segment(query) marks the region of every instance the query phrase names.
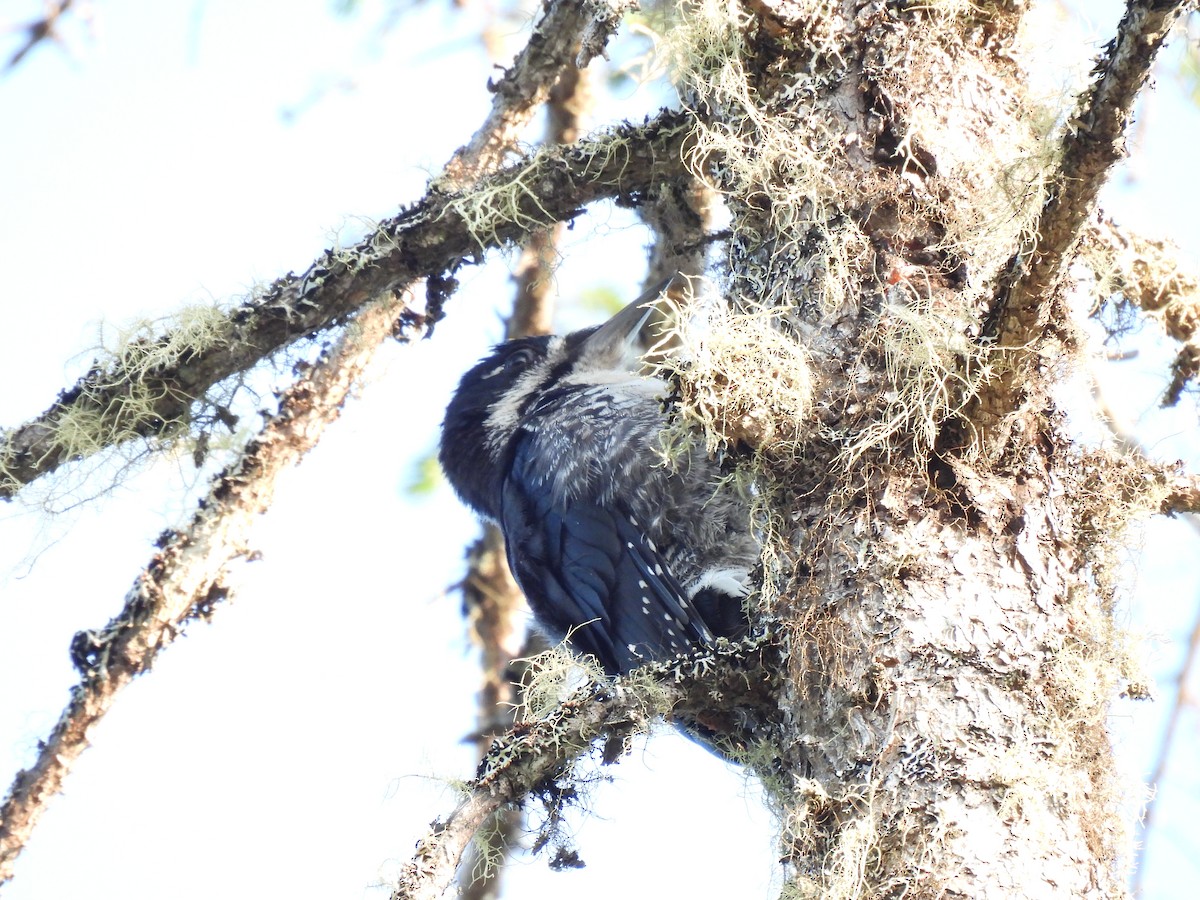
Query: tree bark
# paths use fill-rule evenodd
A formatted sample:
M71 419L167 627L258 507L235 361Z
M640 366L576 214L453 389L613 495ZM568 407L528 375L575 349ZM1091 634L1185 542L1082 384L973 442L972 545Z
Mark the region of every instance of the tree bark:
M547 3L543 28L498 96L489 123L417 205L382 224L357 247L327 253L300 275L283 275L260 295L187 329L135 341L62 394L42 416L0 436L0 498L69 461L137 436L169 439L214 385L293 343L333 328L421 276L430 279L432 325L456 268L493 248L528 240L604 197L641 207L660 240L652 267L698 273L719 236L723 298L706 329L680 325L683 353L662 363L674 380L673 427L711 448L752 490L764 557L750 642L649 667L625 680L593 680L548 714L518 723L488 751L459 808L429 832L396 889L396 897L440 897L482 823L536 795L566 790L576 761L597 745L615 762L631 735L657 714L676 719L760 776L780 817L788 897L1122 897L1129 854L1105 724L1108 701L1134 677L1112 615L1113 551L1134 516L1200 508L1196 477L1073 444L1049 390L1082 341L1061 299L1108 171L1118 158L1133 102L1171 25L1193 3L1134 0L1061 134L1039 128L1018 62L1023 1L898 3L881 0L684 0L662 33L684 108L594 139L542 149L490 176L576 43L593 56L627 3ZM359 350L345 343L346 363L316 369L332 401L308 413L309 380L302 376L267 429L288 438L252 444L242 459L254 478L231 471L187 532L171 533L131 594L129 615L76 646L84 705L67 715L77 749L117 688L142 672L189 618L204 614L225 587L213 560L246 552L243 519L268 502L270 478L311 444L352 384ZM44 767L17 779L0 837L20 844L72 756L48 745ZM1190 283L1175 282L1163 318L1182 343L1178 390L1197 373ZM1145 309L1155 309L1164 283L1134 275ZM231 522L216 502L261 483ZM729 224L721 236L706 233L711 206L723 205ZM87 443L63 437L80 416L92 421ZM169 592L187 602L167 610L158 600ZM165 591L164 577L190 582Z
M765 2L736 11L720 3L685 3L671 38L695 125L692 166L723 198L731 213L728 294L745 317L770 317L796 338L812 400L799 423L741 428L738 411L701 414L710 444L734 451L749 444L763 492L768 554L789 574L763 586L769 612L782 623L791 653L783 719L748 756L780 804L794 896L1122 897L1129 853L1105 728L1106 709L1124 678L1123 648L1110 617L1103 549L1133 512L1154 510L1162 495L1135 490L1116 500L1119 470L1083 465L1046 397L1059 369L1044 360L1072 352L1075 336L1059 295L1098 189L1118 157L1131 103L1182 4L1133 3L1064 136L1047 138L1035 129L1014 48L1024 5ZM731 399L727 386L788 365L759 351L753 365L738 364L744 346L718 363L719 381L682 370L684 408ZM761 406L769 410L777 379L759 379Z
M1132 516L1189 505L1193 479L1072 445L1047 397L1059 369L1044 360L1073 352L1078 337L1059 296L1148 66L1185 4L1134 3L1080 100L1081 119L1057 137L1035 128L1015 45L1025 5L750 2L741 7L700 0L682 4L665 37L693 128L685 147L691 172L723 201L729 213L725 293L734 310L684 340L687 358L674 364L679 427L703 430L707 445L754 474L765 556L760 606L785 662L765 654L745 683L763 688L735 698L726 658L697 663L705 673L681 686L682 663L649 673L670 687L661 704L760 775L781 817L789 897L1122 897L1129 851L1105 726L1106 706L1130 676L1120 633L1111 621L1112 550ZM521 781L506 802L544 782L546 759L515 760L503 744L490 761ZM588 736L610 742L626 733L604 722L610 708L595 700ZM429 836L417 864L435 847L441 869L456 863L443 835L458 815ZM429 885L414 868L397 896L418 896ZM470 797L496 795L483 774Z

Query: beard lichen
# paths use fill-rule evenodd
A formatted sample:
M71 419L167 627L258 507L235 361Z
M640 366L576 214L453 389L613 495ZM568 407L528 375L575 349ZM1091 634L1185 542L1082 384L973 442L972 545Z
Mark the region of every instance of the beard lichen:
M198 303L158 320L142 320L128 324L109 336L101 332L101 344L86 376L54 406L45 418L45 432L39 442L42 454L67 460L88 459L108 451L122 455L125 465L121 472L138 459L179 446L190 436L191 413L164 421L161 409L165 400L172 407L189 400L171 387L170 374L191 359L230 341L230 320L220 307ZM52 495L70 492L65 474L43 489L46 494L45 509L52 509ZM22 484L5 473L14 460L0 458L0 481L6 481L6 491L15 494ZM211 416L216 421L233 419L229 413Z

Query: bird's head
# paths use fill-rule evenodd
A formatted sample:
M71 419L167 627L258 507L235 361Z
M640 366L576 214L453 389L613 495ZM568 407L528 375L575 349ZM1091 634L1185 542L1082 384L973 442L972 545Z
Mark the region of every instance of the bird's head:
M653 342L650 325L654 312L653 302L670 281L648 291L601 325L562 336L523 337L502 343L463 376L448 406L442 427L439 460L453 486L466 503L489 518L497 518L504 468L514 436L529 411L560 388L569 389L575 385L614 383L638 378L643 365L642 358Z

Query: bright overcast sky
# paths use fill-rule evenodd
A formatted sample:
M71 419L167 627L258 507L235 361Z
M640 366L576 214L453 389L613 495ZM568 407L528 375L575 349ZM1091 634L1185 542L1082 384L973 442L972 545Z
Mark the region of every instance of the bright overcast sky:
M513 294L503 259L459 274L465 286L433 341L387 350L372 384L283 488L256 537L264 560L239 569L237 600L179 642L119 700L33 838L5 898L387 897L376 884L403 863L430 821L455 802L445 782L470 776L475 670L451 585L460 575L462 549L476 525L445 488L421 501L404 495L417 459L429 452L446 397L457 375L501 334L497 315ZM493 72L473 33L479 24L447 3L416 4L389 35L378 34L384 4L368 1L354 17L337 18L331 0L197 0L183 4L96 0L91 28L67 28L67 48L41 47L0 83L0 309L0 423L11 426L38 413L85 368L102 331L111 337L132 320L165 316L186 303L223 302L290 270L302 271L321 250L421 196L426 180L478 126L491 99L482 85ZM66 650L74 632L109 620L163 528L180 523L191 508L179 488L197 479L187 455L144 470L98 501L77 486L65 494L37 484L26 501L0 508L0 778L31 761L75 681ZM767 898L776 873L769 820L741 774L666 731L610 771L577 835L586 870L553 875L540 859L515 865L507 896L663 896ZM1144 122L1135 189L1111 197L1123 222L1167 234L1200 256L1193 199L1198 118L1171 81ZM601 284L631 296L645 268L642 233L628 213L603 207L581 219L557 282L565 296ZM1151 751L1160 711L1119 708L1122 739L1141 760ZM1194 890L1196 838L1185 833L1155 846L1166 871L1187 872ZM1195 563L1164 552L1146 564L1183 603L1194 604L1195 590L1177 578ZM638 114L656 102L627 86L599 119ZM1161 378L1120 371L1118 380L1143 386L1126 413L1137 416ZM0 12L0 25L35 18L40 2L9 2ZM1084 59L1095 47L1047 39L1047 54ZM1152 881L1153 897L1192 896L1186 882ZM1185 619L1176 610L1143 626L1168 637ZM1092 5L1100 33L1112 31L1117 3ZM1155 657L1169 674L1179 648L1166 643ZM1146 544L1165 545L1174 539L1155 527ZM1158 436L1188 427L1155 419Z

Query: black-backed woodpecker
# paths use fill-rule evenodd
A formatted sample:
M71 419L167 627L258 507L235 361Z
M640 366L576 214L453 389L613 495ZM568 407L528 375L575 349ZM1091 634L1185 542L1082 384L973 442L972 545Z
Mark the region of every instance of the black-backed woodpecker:
M710 646L717 637L739 638L748 630L743 604L759 550L750 530L745 499L721 483L719 470L699 441L667 460L661 448L669 388L664 380L642 374L652 308L662 286L633 302L603 325L561 336L527 337L504 342L463 376L443 421L439 458L449 480L466 504L501 527L506 540L508 561L540 627L554 640L566 639L575 650L594 655L609 674L622 674L640 665Z

